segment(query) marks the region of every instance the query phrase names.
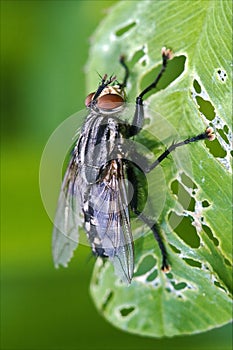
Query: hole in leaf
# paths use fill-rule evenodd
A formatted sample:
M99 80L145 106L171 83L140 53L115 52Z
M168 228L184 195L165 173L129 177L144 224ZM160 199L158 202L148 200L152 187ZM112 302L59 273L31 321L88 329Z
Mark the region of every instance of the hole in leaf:
M223 129L226 134L228 134L229 130L228 126L226 125L224 125Z
M135 310L135 307L133 306L131 307L129 307L120 309L120 313L122 317L126 317Z
M207 200L203 200L205 201L202 201L202 207L209 207L210 205L210 204Z
M225 258L224 260L226 264L226 265L231 266L232 266L229 260Z
M217 238L215 237L214 236L211 230L208 226L204 225L202 225L202 227L204 231L210 239L214 242L215 246L218 246L219 244L219 242Z
M226 70L220 69L218 69L217 72L217 77L221 82L225 83L227 79L227 75L225 71Z
M170 245L170 246L174 252L179 254L180 252L181 254L181 251L171 244Z
M173 193L173 194L177 195L178 194L179 182L176 180L174 180L171 184L171 189Z
M169 85L183 73L185 65L186 57L184 55L173 58L171 61L169 61L166 71L159 82L157 87L146 94L145 98L147 98L151 95L161 90L166 88ZM153 69L144 76L141 82L141 90L142 90L152 83L154 81L161 69L161 63L160 65Z
M155 267L156 263L156 259L151 255L147 255L140 263L138 268L134 276L139 276L144 274L151 270L151 269Z
M129 64L129 67L131 67L135 65L145 54L144 50L142 49L137 51L136 51L133 56Z
M200 112L205 115L205 117L209 120L213 120L215 117L215 111L213 106L210 101L205 100L200 96L196 96L196 100L199 107Z
M223 290L226 292L226 290L218 281L214 281L214 285Z
M201 266L201 263L195 260L188 258L183 258L184 261L189 265L193 267L201 268L202 264Z
M201 92L201 87L196 79L194 79L193 86L196 92L196 93L200 94Z
M205 141L206 145L210 152L214 157L224 158L227 154L227 153L221 146L218 140L216 139L212 141Z
M187 244L191 247L194 248L198 248L200 245L200 239L198 235L197 234L195 227L191 224L191 220L190 217L184 217L182 218L173 211L170 211L168 217L170 226L173 227L174 232Z
M182 173L181 176L182 181L184 185L190 188L196 189L197 187L197 186L191 179L191 178L184 173Z
M170 271L169 273L166 273L166 277L170 279L173 279L173 275Z
M222 129L218 129L218 132L223 139L228 145L229 143L229 141L226 134L225 133Z
M147 278L146 280L149 282L150 282L157 278L158 274L158 271L156 270L154 270Z
M171 189L173 193L177 195L178 200L185 210L194 211L195 209L195 202L194 198L189 195L189 194L181 184L176 180L174 180L171 184Z
M173 281L172 283L173 285L175 290L181 290L187 287L187 284L185 282L181 282L177 284L176 285Z
M102 305L102 311L104 311L109 303L113 297L114 294L113 291L109 291L107 295L103 304Z
M131 29L136 25L136 22L131 22L131 23L121 28L115 32L116 36L119 37L126 33L127 32Z

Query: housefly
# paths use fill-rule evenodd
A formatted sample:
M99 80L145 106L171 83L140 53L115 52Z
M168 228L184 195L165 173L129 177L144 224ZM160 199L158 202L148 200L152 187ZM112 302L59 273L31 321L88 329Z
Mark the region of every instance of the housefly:
M201 140L214 140L213 129L208 127L203 133L172 145L168 148L150 165L147 160L140 162L145 166L139 166L138 158L144 159L131 144L126 141L139 133L143 127L144 113L143 98L150 91L156 87L167 66L168 61L173 57L170 49L162 48L162 66L160 72L153 82L142 91L137 97L132 122L121 120L122 112L126 106L126 97L125 90L129 74L129 70L122 55L120 62L124 69L125 75L123 82L119 83L114 75L109 77L105 74L102 78L97 90L88 95L85 102L88 114L72 152L72 156L65 174L60 194L55 218L53 234L53 254L55 266L61 265L66 266L71 258L79 240L78 227L83 220L85 230L94 255L104 258L108 258L114 266L115 272L121 280L127 283L131 282L134 270L134 249L132 232L130 222L130 217L132 213L149 226L160 248L162 260L161 268L165 273L170 269L167 252L157 224L144 214L140 206L139 193L142 186L141 179L163 161L172 151L181 146Z

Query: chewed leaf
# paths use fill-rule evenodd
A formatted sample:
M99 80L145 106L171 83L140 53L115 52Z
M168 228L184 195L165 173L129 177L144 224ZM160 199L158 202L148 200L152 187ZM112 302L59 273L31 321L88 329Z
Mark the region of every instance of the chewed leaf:
M228 288L219 277L213 275L205 265L190 259L182 258L181 253L178 258L175 253L169 251L170 258L173 262L173 266L172 270L168 275L161 272L159 266L156 262L158 254L158 250L156 256L148 255L148 251L152 252L154 245L154 240L151 234L145 239L139 239L136 244L136 255L140 256L140 260L136 266L135 275L132 282L128 287L115 278L112 266L109 262L103 265L101 261L97 261L93 275L93 280L91 286L91 293L100 312L114 325L120 328L134 333L157 337L166 336L173 336L181 333L184 334L196 333L216 327L225 324L231 317L232 303ZM105 294L105 290L112 290L111 298L106 303ZM230 277L230 269L225 269L225 275ZM221 265L224 266L223 260Z
M226 324L232 320L232 262L231 217L231 154L232 134L230 117L231 113L231 44L229 38L231 34L231 4L227 1L207 1L199 2L174 0L172 1L134 1L120 2L106 18L94 35L88 65L88 90L92 91L96 83L94 71L111 72L119 72L116 78L121 79L123 75L118 60L121 53L126 55L132 73L129 78L128 95L129 101L134 101L138 93L144 88L145 80L160 69L160 50L165 45L172 48L177 59L170 63L156 91L152 91L145 104L152 110L158 112L173 126L169 129L160 129L167 147L179 136L179 140L203 132L209 124L215 131L216 139L212 142L207 141L187 146L177 151L168 159L164 161L161 169L155 169L163 172L167 185L167 191L159 219L172 270L168 275L160 272L161 260L157 246L151 233L147 231L147 235L135 241L135 269L132 284L128 287L117 280L110 262L103 264L98 260L95 267L91 288L91 293L97 307L104 316L115 326L129 332L156 337L198 333ZM161 199L161 187L151 171L149 181L152 185L149 192L154 208ZM157 135L159 131L152 114L147 113L143 131L145 145L147 132ZM163 150L152 149L157 157ZM137 233L144 230L139 223L136 229ZM171 134L172 128L176 131L176 135Z
M78 245L78 243L73 241L62 233L61 231L57 230L53 232L53 244L52 242L53 250L53 256L55 267L57 267L60 265L66 267L73 256L73 254Z
M79 201L78 200L79 196L76 194L77 190L77 167L74 156L72 157L64 178L62 186L59 197L55 218L53 232L52 248L54 263L57 268L60 264L66 267L73 255L74 250L78 247L79 238L78 228L80 225L80 213L81 213Z

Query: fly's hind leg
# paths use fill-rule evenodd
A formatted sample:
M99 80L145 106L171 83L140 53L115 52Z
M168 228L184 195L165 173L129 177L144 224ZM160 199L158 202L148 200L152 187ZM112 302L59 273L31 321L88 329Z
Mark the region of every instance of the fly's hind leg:
M162 263L161 270L165 272L169 272L170 271L170 267L168 261L167 252L164 244L160 234L158 224L146 216L135 208L131 207L133 211L138 217L139 219L149 226L151 230L153 233L154 237L158 244L161 252L162 258Z
M133 165L128 164L128 178L132 185L133 191L130 197L131 198L130 206L133 212L145 223L149 226L152 231L161 251L162 257L162 270L166 272L170 270L167 258L167 252L159 232L158 224L143 214L141 210L138 209L139 199L138 201L138 196L139 190L138 192L139 181L134 170ZM148 173L161 163L169 154L177 148L185 145L191 143L207 139L211 141L214 140L215 136L211 127L207 127L207 129L202 133L198 135L172 145L164 152L149 166L146 159L142 162L145 156L141 156L140 164L145 164L143 169L140 169L141 174L145 177L145 173ZM133 159L138 160L138 153L135 152L135 154L132 154L131 157ZM134 166L139 169L139 167L135 164Z
M143 176L146 182L146 178L144 172L135 165L129 162L127 166L127 171L128 179L132 186L132 193L130 193L130 199L131 197L130 206L131 210L136 214L139 219L149 226L159 246L161 252L162 258L162 264L161 268L164 272L168 272L170 269L167 256L167 252L161 236L159 230L158 224L154 220L149 218L143 213L141 207L139 210L140 194L143 188L139 188L140 182L138 174L140 174L141 179ZM143 196L147 198L148 193L144 185L144 192ZM138 170L136 172L135 166Z

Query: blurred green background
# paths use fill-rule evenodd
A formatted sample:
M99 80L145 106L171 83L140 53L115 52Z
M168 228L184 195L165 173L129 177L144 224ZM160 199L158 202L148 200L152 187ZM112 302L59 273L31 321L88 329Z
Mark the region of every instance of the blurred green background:
M1 1L1 70L2 170L1 184L2 210L2 265L1 324L2 330L1 349L169 349L231 349L231 329L230 325L199 335L160 340L139 337L116 330L98 314L89 295L89 283L94 262L87 247L80 246L68 269L54 270L51 254L51 235L52 225L43 207L40 196L38 176L41 155L46 142L53 130L66 118L73 113L84 108L85 91L85 64L87 60L91 35L101 19L107 15L107 9L117 1L9 1Z

